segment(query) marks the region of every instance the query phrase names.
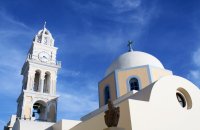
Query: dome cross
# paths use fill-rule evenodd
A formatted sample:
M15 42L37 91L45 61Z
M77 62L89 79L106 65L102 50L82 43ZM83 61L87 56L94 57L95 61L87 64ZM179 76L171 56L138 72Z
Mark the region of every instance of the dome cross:
M128 45L127 45L129 48L128 52L129 50L129 52L133 51L132 47L133 41L129 40L128 43Z

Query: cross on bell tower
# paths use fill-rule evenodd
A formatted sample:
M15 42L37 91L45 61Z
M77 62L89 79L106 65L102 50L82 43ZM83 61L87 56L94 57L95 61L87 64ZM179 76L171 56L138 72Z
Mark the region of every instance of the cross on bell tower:
M46 25L46 21L43 29L39 31L33 40L32 45L28 53L28 55L26 60L23 66L21 71L21 75L23 75L23 81L22 90L20 95L17 101L18 105L17 112L17 117L21 119L30 120L37 120L41 121L54 122L56 121L57 109L57 100L58 96L56 94L56 85L58 68L59 70L61 67L61 63L56 60L56 56L58 48L54 46L54 40L49 30L47 30Z

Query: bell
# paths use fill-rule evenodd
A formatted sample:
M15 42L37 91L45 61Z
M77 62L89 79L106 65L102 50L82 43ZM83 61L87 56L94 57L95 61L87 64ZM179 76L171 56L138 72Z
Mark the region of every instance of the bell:
M35 112L33 112L32 117L35 117Z
M41 110L40 112L40 109L37 109L37 113L40 114Z

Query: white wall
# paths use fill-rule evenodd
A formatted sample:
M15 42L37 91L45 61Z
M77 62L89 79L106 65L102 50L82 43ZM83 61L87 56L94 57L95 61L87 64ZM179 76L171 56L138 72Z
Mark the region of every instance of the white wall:
M182 78L177 76L168 76L162 78L154 84L154 85L151 91L149 103L148 101L142 101L132 100L130 99L129 101L131 116L132 129L135 130L190 130L199 130L200 128L199 122L200 120L200 92L198 88L190 82L185 79ZM177 100L176 95L177 89L181 87L184 88L190 95L190 96L192 100L192 109L182 108Z

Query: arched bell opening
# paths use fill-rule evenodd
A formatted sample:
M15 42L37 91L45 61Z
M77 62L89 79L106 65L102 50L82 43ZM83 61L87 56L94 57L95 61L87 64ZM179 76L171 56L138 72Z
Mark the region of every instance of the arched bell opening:
M46 93L50 93L50 82L51 76L49 72L46 72L45 75L44 85L43 92Z
M32 117L36 118L35 119L35 120L46 121L46 103L42 101L38 101L34 103L33 106Z
M40 80L41 72L42 71L38 70L35 72L34 85L33 90L37 92L39 91L39 86Z

